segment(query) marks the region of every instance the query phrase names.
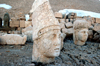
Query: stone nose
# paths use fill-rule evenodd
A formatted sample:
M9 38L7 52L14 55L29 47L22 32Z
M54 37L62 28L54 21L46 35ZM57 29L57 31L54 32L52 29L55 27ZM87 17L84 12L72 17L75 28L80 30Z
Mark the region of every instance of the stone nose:
M56 46L59 45L61 45L61 38L58 38L57 36L56 40L54 40Z

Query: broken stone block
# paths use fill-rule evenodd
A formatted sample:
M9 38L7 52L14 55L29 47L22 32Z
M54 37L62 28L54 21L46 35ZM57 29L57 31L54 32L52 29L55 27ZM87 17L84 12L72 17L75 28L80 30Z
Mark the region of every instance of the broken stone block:
M10 23L10 27L19 27L20 23L19 19L13 18L15 17L12 17Z
M88 37L88 22L84 19L78 19L74 22L73 26L74 32L73 31L73 36L74 44L79 45L84 45Z
M63 28L65 28L65 24L64 23L60 23L61 30Z
M29 42L33 42L32 35L33 31L33 27L32 26L28 26L30 27L27 27L23 29L22 30L22 35L26 35L27 37L27 41Z
M69 28L69 29L64 28L63 30L62 28L62 33L64 33L68 36L73 35L73 28Z
M96 23L94 26L93 30L99 33L100 33L100 24Z
M16 45L21 44L25 44L26 40L27 40L27 36L25 34L23 37L17 34L6 34L1 36L0 37L0 44L11 44L12 46L12 44Z
M32 22L30 21L25 21L25 28L31 26L32 26Z
M65 26L68 28L72 28L73 26L74 25L70 22L66 23L65 22Z
M56 18L62 18L63 17L62 13L56 12L54 13L56 14L54 14Z
M33 32L33 41L34 39L33 49L32 58L32 62L36 62L49 63L54 62L55 57L59 56L61 47L61 35L59 23L57 19L55 17L51 8L50 3L49 5L49 0L35 0L35 1L32 6L33 12L32 16Z
M100 18L96 18L96 23L100 23Z
M20 20L20 27L25 27L25 21L24 20Z

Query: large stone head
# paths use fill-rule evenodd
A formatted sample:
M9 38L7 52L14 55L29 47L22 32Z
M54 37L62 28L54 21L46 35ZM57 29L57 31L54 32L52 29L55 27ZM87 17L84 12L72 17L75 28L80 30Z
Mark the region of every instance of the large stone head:
M37 1L33 3L36 5L31 6L36 8L33 8L32 22L33 24L33 42L34 40L33 49L32 60L34 61L41 62L45 62L45 63L51 62L53 61L49 58L54 58L54 57L59 56L61 47L61 38L60 33L61 35L59 23L55 17L51 8L49 4L49 1L47 0L43 0L39 1L41 0L35 0ZM45 59L47 59L48 57L48 60Z
M74 29L73 37L74 43L74 44L79 45L84 45L88 37L88 22L84 19L77 19L74 23L73 27Z

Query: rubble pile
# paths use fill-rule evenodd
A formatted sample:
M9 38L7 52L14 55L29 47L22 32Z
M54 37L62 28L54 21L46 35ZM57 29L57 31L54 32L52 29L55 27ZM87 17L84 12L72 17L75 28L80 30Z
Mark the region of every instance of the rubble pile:
M16 36L19 35L20 37L22 37L22 36L26 36L27 38L26 39L27 41L29 41L29 42L33 42L33 40L32 40L32 18L30 16L28 20L26 21L26 18L25 17L19 17L20 18L12 17L10 19L9 25L5 27L5 26L2 26L2 23L1 23L1 27L0 27L0 44L4 44L3 39L2 37L6 38L4 36L6 34L6 35L15 38L14 36ZM11 44L13 43L13 44L21 44L21 43L14 43L13 41ZM16 42L16 41L23 41L23 39L22 40L14 40ZM26 41L24 40L24 45ZM10 44L6 42L5 44ZM5 29L8 29L8 30L5 30ZM19 38L19 39L21 39L21 38ZM9 28L9 29L8 28ZM13 34L13 35L12 35ZM18 39L18 38L17 38ZM6 39L7 40L7 39Z
M100 18L95 18L90 16L86 16L82 17L77 16L77 14L72 12L68 14L68 15L57 12L55 12L55 16L58 20L60 24L61 30L62 33L66 34L67 37L70 36L74 35L73 34L73 24L75 20L80 19L86 19L87 23L88 22L89 27L88 30L89 28L88 35L88 40L96 42L100 42L100 38L99 40L100 34L100 25L99 27L100 23Z

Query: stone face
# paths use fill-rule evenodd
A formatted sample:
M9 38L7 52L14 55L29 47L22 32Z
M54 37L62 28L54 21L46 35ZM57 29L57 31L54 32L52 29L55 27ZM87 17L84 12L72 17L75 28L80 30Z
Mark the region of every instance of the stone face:
M88 37L88 24L86 20L84 19L79 19L75 21L73 27L74 31L73 36L74 44L79 45L84 45Z
M6 34L1 36L0 37L0 44L13 44L17 45L20 44L25 44L25 43L27 39L26 35L24 36L23 37L17 34Z
M72 28L73 26L74 25L70 22L69 22L65 24L67 28Z
M32 35L33 31L33 27L31 26L29 26L29 27L22 29L22 35L27 35L27 41L29 42L33 42Z
M59 56L61 47L61 35L59 23L57 19L55 17L52 10L48 0L35 0L35 1L32 6L32 11L33 9L32 14L33 12L32 16L33 32L33 38L34 42L33 46L32 61L35 62L49 63L54 61L54 58L57 56Z

